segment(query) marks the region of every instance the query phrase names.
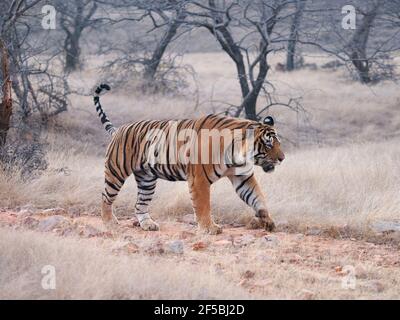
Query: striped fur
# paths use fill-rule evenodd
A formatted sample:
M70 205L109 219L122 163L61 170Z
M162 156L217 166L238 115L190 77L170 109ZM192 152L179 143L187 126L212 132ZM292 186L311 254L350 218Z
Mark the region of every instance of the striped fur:
M218 234L222 229L212 221L210 213L210 186L220 178L228 177L240 198L255 210L256 216L252 223L252 227L261 226L269 230L274 229L274 224L269 215L267 210L264 196L256 180L252 171L247 174L237 175L237 167L242 166L235 163L200 164L178 162L165 164L155 163L149 163L148 156L152 145L148 138L153 129L161 129L168 137L173 135L172 124L178 134L187 129L191 129L198 134L203 129L223 131L225 128L229 131L250 129L254 130L254 162L266 171L272 171L276 164L280 163L284 158L275 130L272 125L264 124L253 121L216 115L209 115L196 119L186 119L173 121L167 120L144 120L123 125L116 129L108 119L101 106L99 96L103 89L109 90L109 86L103 84L96 89L94 100L97 112L107 132L113 136L107 150L105 165L105 186L103 194L102 213L103 220L107 224L117 221L112 212L112 205L127 178L133 174L136 180L138 189L135 211L141 226L144 230L159 230L158 226L150 217L148 208L155 191L157 179L163 179L171 181L188 181L192 202L199 228L211 234ZM169 145L159 144L167 154L174 152ZM178 142L177 148L182 147L184 142Z

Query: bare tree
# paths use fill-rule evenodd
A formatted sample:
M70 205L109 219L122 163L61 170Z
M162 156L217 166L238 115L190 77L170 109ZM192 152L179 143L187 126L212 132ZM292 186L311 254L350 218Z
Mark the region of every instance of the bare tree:
M9 66L9 61L8 52L4 43L1 38L0 41L1 63L2 80L3 78L2 93L3 95L2 100L0 103L0 149L6 142L7 135L10 125L10 120L12 112L12 107L11 84Z
M69 72L77 70L81 64L80 55L81 57L81 50L80 43L83 32L94 25L99 20L93 19L98 7L96 1L90 0L76 0L66 1L58 0L56 3L56 7L60 14L60 25L65 34L63 47L65 54L65 71Z
M286 70L291 71L295 69L295 65L296 47L299 34L299 31L303 14L306 4L306 0L297 0L295 6L295 13L292 20L290 28L290 32L287 49L286 64Z
M206 28L218 42L223 50L235 64L243 100L236 114L237 117L244 109L246 118L256 120L257 116L256 106L259 95L265 89L266 79L269 68L267 58L269 53L282 48L281 44L284 39L277 30L278 21L283 30L288 25L287 21L293 13L284 13L286 9L296 1L278 0L261 0L253 1L249 0L221 1L210 0L206 2L191 1L186 10L188 16L187 23L201 27Z
M109 22L108 27L113 26L117 26L137 31L128 35L127 41L116 43L109 41L102 44L102 53L113 53L117 56L107 63L105 67L124 74L128 73L138 75L142 80L141 88L146 92L164 91L164 89L175 87L174 82L184 82L182 78L177 74L178 67L175 63L175 58L180 53L173 53L167 54L167 50L171 43L181 36L187 29L180 31L186 16L184 9L183 1L164 0L155 2L142 0L128 1L121 0L115 4L114 2L110 3L105 0L101 4L112 4L112 8L119 10L116 18L102 19ZM123 13L126 10L128 14Z
M12 113L13 101L12 102L11 83L10 60L9 50L12 45L12 36L15 26L19 19L21 19L26 12L40 2L40 0L20 0L16 1L5 1L0 4L1 15L0 16L0 40L1 68L2 90L2 100L0 104L0 147L4 146L10 126L10 121Z
M400 30L396 24L398 18L396 14L400 9L398 0L366 0L352 2L356 10L357 21L355 30L349 29L343 29L341 21L342 16L337 14L341 11L343 5L348 4L345 0L337 3L332 3L331 7L327 8L325 3L311 2L309 7L304 11L307 16L307 20L313 20L314 23L310 28L314 29L305 36L299 36L299 43L315 46L325 52L335 56L345 63L351 72L354 72L360 82L366 84L384 79L396 79L394 67L392 61L392 54L400 49ZM309 35L313 33L314 37Z

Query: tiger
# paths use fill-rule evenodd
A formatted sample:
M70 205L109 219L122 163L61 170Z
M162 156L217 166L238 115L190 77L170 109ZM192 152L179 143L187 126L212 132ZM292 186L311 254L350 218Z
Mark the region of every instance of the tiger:
M98 115L107 133L111 136L111 140L107 148L105 160L105 171L104 190L102 194L101 215L104 224L108 227L116 226L119 222L113 212L113 203L127 178L133 174L137 184L137 197L135 207L135 213L141 228L146 231L156 231L160 229L159 224L152 219L148 208L153 198L158 178L170 181L187 181L198 230L207 234L215 235L222 232L222 227L215 223L211 215L210 200L210 189L212 184L225 176L229 179L240 199L253 209L255 213L248 225L249 228L263 228L268 231L272 231L276 228L267 208L265 197L254 175L254 170L244 168L249 165L243 161L243 157L234 152L232 146L237 140L238 149L243 151L246 144L252 144L253 150L250 157L254 165L261 166L264 172L271 172L286 158L281 148L281 143L274 126L274 120L270 115L259 121L231 117L219 114L210 114L194 119L166 120L144 120L128 123L116 128L111 122L105 113L100 102L100 94L110 90L110 85L102 84L96 88L94 95L94 104ZM171 154L176 152L175 148L183 147L187 142L191 147L184 149L183 153L186 157L202 149L194 147L192 141L202 142L202 135L196 136L202 130L208 130L220 132L239 132L238 139L228 137L228 141L222 141L223 148L221 158L228 161L199 163L195 161L184 161L180 158L172 164L167 161L160 163L149 161L149 155L154 151L155 156L162 148L164 153ZM175 127L175 133L180 134L186 130L195 136L190 143L190 138L182 141L178 141L178 145L170 145L164 141L155 139L151 132L160 131L166 136L173 136L172 123ZM244 137L245 129L253 133L252 140ZM214 140L205 150L213 152ZM221 148L216 142L215 147ZM151 150L156 144L156 150Z

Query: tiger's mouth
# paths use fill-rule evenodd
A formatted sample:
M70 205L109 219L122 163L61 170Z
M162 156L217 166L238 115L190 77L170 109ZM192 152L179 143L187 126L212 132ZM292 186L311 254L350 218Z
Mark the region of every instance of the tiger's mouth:
M262 167L263 171L267 173L269 172L273 172L275 168L275 165L270 163L265 163L267 164L263 164Z

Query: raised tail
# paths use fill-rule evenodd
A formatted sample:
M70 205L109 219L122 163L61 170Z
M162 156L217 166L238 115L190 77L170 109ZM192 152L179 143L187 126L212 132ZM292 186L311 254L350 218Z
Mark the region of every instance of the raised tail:
M104 89L108 91L110 90L110 86L106 84L100 84L96 89L94 95L94 103L99 117L106 131L111 135L113 135L116 130L116 129L108 118L103 110L101 105L99 96L103 90Z

